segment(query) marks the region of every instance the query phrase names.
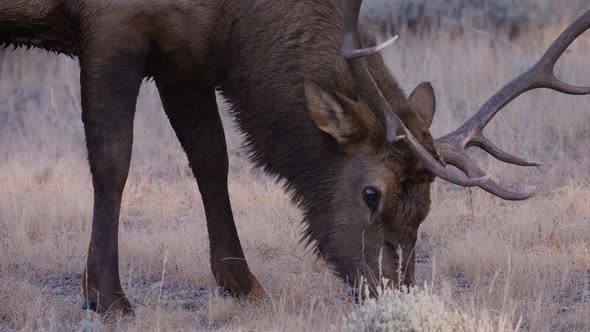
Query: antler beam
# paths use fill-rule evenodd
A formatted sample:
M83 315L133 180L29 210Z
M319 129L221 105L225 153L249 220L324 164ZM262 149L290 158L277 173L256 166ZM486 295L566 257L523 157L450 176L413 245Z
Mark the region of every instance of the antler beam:
M389 41L376 47L360 49L359 18L362 0L342 0L342 52L362 94L366 97L370 107L378 113L387 131L387 140L391 143L402 139L406 141L412 153L432 174L452 183L467 187L484 185L489 180L489 176L478 177L469 177L449 171L428 152L413 135L393 110L371 75L362 58L375 53L392 44L397 38L393 38ZM398 129L402 129L403 135L398 136Z
M558 79L555 75L554 71L556 63L571 44L582 34L590 28L590 11L587 11L558 37L541 59L529 70L509 83L488 100L484 104L476 114L455 131L435 141L435 146L444 162L457 167L470 177L483 177L486 173L464 152L468 148L474 146L481 148L497 159L507 163L522 166L540 166L541 162L527 161L504 151L497 147L483 135L483 130L496 114L512 101L526 92L534 89L547 88L567 94L576 95L590 95L590 87L579 87L568 84ZM512 192L489 179L478 186L487 191L499 197L509 200L524 200L534 195L536 191L524 192Z

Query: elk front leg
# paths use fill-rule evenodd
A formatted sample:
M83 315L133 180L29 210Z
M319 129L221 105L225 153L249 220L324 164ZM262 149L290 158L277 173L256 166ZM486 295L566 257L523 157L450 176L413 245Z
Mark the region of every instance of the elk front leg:
M82 99L82 118L85 130L88 155L94 190L94 204L92 230L86 267L83 278L83 290L85 298L81 307L101 313L115 313L132 314L133 309L122 289L119 275L118 230L119 217L122 195L128 174L132 151L133 127L136 100L143 76L144 53L134 49L116 52L117 48L111 43L106 43L109 49L105 55L105 49L98 49L93 52L89 49L80 56Z
M216 282L234 296L239 297L259 298L265 295L260 284L250 271L242 250L231 209L228 191L228 159L223 127L219 114L213 87L206 87L194 82L172 82L156 79L157 84L165 110L181 144L186 152L190 166L197 181L204 205L209 235L211 266Z

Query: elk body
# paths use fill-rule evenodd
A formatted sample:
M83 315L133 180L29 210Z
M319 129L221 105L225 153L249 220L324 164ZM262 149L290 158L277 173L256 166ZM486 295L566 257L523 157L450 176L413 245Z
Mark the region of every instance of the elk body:
M511 192L495 184L463 152L464 147L479 146L501 160L522 165L536 165L501 152L481 135L484 125L511 100L531 88L548 87L568 93L589 94L590 89L574 88L557 81L552 74L553 65L570 43L590 26L590 13L586 13L557 42L536 67L491 98L473 118L455 132L436 141L428 134L436 106L431 84L423 83L407 98L376 53L381 47L357 49L362 46L374 46L374 38L357 23L361 0L192 0L149 1L145 0L0 0L0 43L40 47L79 58L81 70L82 113L94 190L94 216L83 288L85 296L84 307L101 312L112 310L127 312L133 310L120 284L118 256L118 223L121 198L128 174L133 137L132 129L137 95L144 77L153 77L160 93L163 106L187 155L203 199L210 242L211 267L217 283L237 296L263 297L263 288L248 269L234 223L227 188L228 161L224 136L214 92L219 89L232 105L234 117L245 135L255 163L284 180L304 213L306 237L344 280L354 283L363 275L375 286L378 274L407 285L413 283L413 251L419 226L429 212L431 183L436 176L463 186L478 186L505 199L525 199L531 194ZM444 163L455 165L467 176L450 173Z

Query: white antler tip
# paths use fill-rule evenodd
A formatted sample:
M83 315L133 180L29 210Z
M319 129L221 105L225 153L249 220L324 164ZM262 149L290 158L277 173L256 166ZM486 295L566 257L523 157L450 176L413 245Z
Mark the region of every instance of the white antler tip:
M377 46L376 45L375 52L378 52L390 46L394 43L399 39L399 35L396 35L387 41Z

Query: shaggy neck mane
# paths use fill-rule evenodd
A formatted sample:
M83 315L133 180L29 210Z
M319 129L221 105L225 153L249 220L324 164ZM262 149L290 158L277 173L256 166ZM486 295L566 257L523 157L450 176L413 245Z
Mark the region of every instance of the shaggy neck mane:
M333 208L332 198L337 187L336 182L341 170L342 153L335 139L320 130L310 117L301 86L291 98L287 95L271 95L277 91L268 89L268 94L257 96L253 94L235 94L229 89L223 89L223 93L233 106L232 111L238 124L246 139L246 146L255 165L262 168L268 173L283 181L294 202L302 209L306 226L304 241L309 245L316 242L320 249L331 228L330 222ZM313 218L321 212L324 219ZM254 100L266 100L266 103L258 103ZM258 116L251 116L255 111Z
M341 52L341 31L339 1L319 2L313 6L305 5L305 1L293 2L275 2L263 8L258 8L271 2L254 5L249 1L231 2L231 8L220 7L218 22L232 22L212 35L211 76L222 93L231 103L236 121L244 135L253 161L268 172L284 180L295 201L303 210L307 227L306 233L308 242L316 241L321 251L323 241L330 233L333 212L332 199L337 187L336 183L342 168L343 157L335 139L320 130L313 121L308 110L304 93L305 81L311 79L325 91L337 91L355 100L355 85ZM385 85L386 93L394 108L405 100L405 96L388 73L379 55L367 59L370 69L379 75L376 79ZM363 44L374 44L375 40L363 29ZM241 16L233 16L236 11Z

